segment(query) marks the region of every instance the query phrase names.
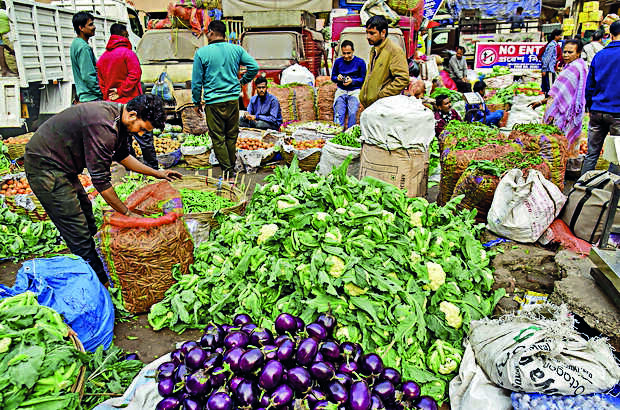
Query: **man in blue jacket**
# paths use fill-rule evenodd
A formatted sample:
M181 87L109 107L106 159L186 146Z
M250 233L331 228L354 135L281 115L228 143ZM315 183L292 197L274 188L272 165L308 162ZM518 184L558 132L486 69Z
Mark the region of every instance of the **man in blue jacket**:
M248 106L246 114L240 120L239 126L251 128L280 130L279 129L283 122L282 118L281 109L279 102L274 96L268 93L267 88L267 79L264 77L258 77L255 81L255 86L257 93L251 100Z
M338 87L334 97L334 122L339 124L345 127L345 118L348 114L348 119L346 129L352 127L356 122L357 113L360 106L359 97L360 91L366 76L366 64L364 60L358 57L354 56L354 45L350 40L344 40L341 45L341 52L342 56L335 61L332 71L332 81L336 83Z
M586 107L590 112L590 116L588 132L588 150L581 171L582 175L595 168L607 134L620 135L620 94L617 87L620 82L620 73L618 69L620 65L620 21L616 21L610 27L610 33L612 37L612 42L594 56L587 79L586 92Z
M203 112L202 103L204 103L205 116L214 151L225 178L233 178L236 155L236 144L239 127L239 105L238 101L241 91L241 86L247 84L256 76L259 68L257 62L240 46L232 44L226 42L226 25L221 21L217 20L211 22L208 27L207 38L210 44L197 50L194 57L192 77L192 99L198 113ZM246 71L242 78L237 79L241 64L246 67Z

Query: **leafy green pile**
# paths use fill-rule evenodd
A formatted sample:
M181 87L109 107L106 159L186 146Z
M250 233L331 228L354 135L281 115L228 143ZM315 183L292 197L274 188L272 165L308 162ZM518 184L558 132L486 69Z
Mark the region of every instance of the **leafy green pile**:
M515 90L518 86L517 84L514 84L505 88L499 89L495 95L490 98L487 102L487 104L512 104L514 96Z
M357 148L361 148L361 144L360 140L361 134L361 129L359 125L354 125L354 126L345 131L338 134L330 141L335 144Z
M1 140L0 143L0 172L10 172L11 162L8 155L8 148Z
M188 134L185 139L182 145L185 146L205 146L208 148L212 148L212 141L207 133L199 135L194 135Z
M502 136L497 128L487 126L479 122L471 123L455 120L451 120L446 126L444 131L451 134L445 138L444 143L445 147L454 150L468 150L491 144L498 144L503 145L507 143L506 138Z
M483 226L474 224L472 211L454 212L460 197L442 208L421 198L408 198L403 191L378 179L367 177L361 180L345 175L350 159L326 177L300 171L295 160L290 168L280 167L265 179L265 185L257 187L245 217L233 215L220 219L221 228L211 233L210 239L195 249L195 262L187 275L174 274L178 282L169 289L162 301L151 308L148 319L155 330L168 327L177 332L190 328L201 328L210 321L225 323L235 314L245 312L254 317L263 317L262 326L269 327L277 312L286 311L300 316L307 322L322 312L331 311L338 321L337 338L361 343L365 351L375 351L381 355L386 365L401 369L403 376L423 383L422 392L443 401L447 382L456 374L454 368L446 374L434 371L427 359L429 347L439 338L459 352L470 321L489 315L503 291L492 292L493 277L486 252L476 238Z
M527 134L534 135L554 135L552 134L560 135L564 134L556 126L547 124L527 123L525 124L516 124L513 129Z
M64 249L65 245L60 240L59 232L51 221L32 222L28 217L12 212L7 208L0 208L0 259L8 258L13 259L17 259L24 258L31 255L41 255L57 251Z
M511 74L511 69L505 66L494 66L491 72L486 74L485 74L484 78L491 78L506 75Z
M437 87L430 95L430 97L435 98L439 96L440 95L446 95L451 99L449 100L453 103L464 100L464 99L463 95L459 92L455 90L451 90L447 88L443 87Z
M541 93L541 84L536 82L529 82L525 84L519 84L516 90L516 94L521 94L529 96L533 96L540 95Z
M434 138L430 145L429 152L429 169L428 173L429 177L437 173L440 167L440 159L439 146L437 138ZM437 184L436 182L430 182L429 180L428 187L429 188Z
M506 172L511 169L517 168L520 169L528 169L536 166L542 164L543 159L539 153L525 152L512 152L493 160L475 160L471 161L466 171L478 170L484 174L500 177Z
M125 353L119 348L113 345L106 352L101 345L91 356L86 368L84 395L82 401L82 407L89 410L106 400L111 396L116 395L121 396L144 366L140 360L125 360Z
M31 291L19 295L0 300L0 407L4 410L23 409L70 410L80 408L79 394L70 392L71 387L77 380L80 368L88 356L77 350L67 338L69 330L59 314L52 309L38 304L36 297Z
M198 191L184 188L179 190L181 194L183 203L183 210L185 214L191 213L208 212L230 207L235 205L235 203L229 199L222 196L218 196L214 191Z

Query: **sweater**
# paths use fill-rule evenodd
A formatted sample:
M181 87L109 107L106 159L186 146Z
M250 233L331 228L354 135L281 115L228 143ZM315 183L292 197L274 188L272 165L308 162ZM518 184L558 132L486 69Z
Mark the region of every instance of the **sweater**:
M378 99L401 94L409 85L409 73L408 66L404 50L389 39L385 39L379 46L373 46L370 52L368 70L366 77L361 89L359 100L363 107L367 108Z
M116 88L119 99L113 101L119 103L127 103L132 99L142 94L141 79L142 74L139 61L137 56L132 50L131 43L127 38L117 35L112 35L109 40L104 53L99 59L97 63L97 70L99 83L104 100L109 101L109 93L111 88Z
M73 41L70 48L70 55L74 82L78 99L81 102L87 102L102 99L102 94L98 83L98 79L96 67L96 60L93 51L86 41L77 36Z
M348 91L353 91L362 87L366 74L366 64L364 60L356 56L355 55L351 61L345 61L342 57L337 59L334 64L331 78L333 82L337 84L338 88ZM344 86L337 78L340 73L344 77L350 77L352 81L350 85Z
M620 94L617 87L620 80L620 73L617 68L620 67L620 41L614 41L596 54L592 61L588 75L586 87L586 107L594 111L598 111L613 114L620 114Z
M222 41L213 42L197 50L194 57L192 77L192 99L195 104L200 104L203 99L206 105L236 100L240 97L241 86L250 82L257 75L259 67L256 61L240 46ZM247 70L239 81L238 74L241 65L245 66Z
M255 116L257 120L261 120L266 122L273 126L274 129L279 130L283 121L279 101L271 94L267 93L263 99L256 95L252 97L247 110L250 114Z

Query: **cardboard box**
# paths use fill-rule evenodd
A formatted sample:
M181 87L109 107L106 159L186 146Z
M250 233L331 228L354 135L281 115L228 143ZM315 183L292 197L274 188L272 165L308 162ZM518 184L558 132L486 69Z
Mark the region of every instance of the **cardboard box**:
M427 192L428 176L429 153L413 149L400 149L389 151L383 149L375 145L363 144L361 154L359 177L360 179L366 176L371 176L394 185L399 188L407 191L407 197L425 197Z
M587 12L591 11L595 11L599 9L599 1L592 1L588 2L585 2L583 7L583 11L587 11Z
M584 32L590 30L594 31L598 30L599 26L599 24L595 22L584 22L582 25L582 32Z

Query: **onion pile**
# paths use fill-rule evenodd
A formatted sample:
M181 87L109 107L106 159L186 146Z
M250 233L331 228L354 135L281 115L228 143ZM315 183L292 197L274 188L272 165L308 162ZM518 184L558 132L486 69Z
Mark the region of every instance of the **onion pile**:
M157 372L158 390L163 399L157 405L157 410L178 410L284 409L307 408L311 410L334 409L366 410L375 409L438 409L432 397L420 396L420 388L414 381L402 381L399 371L384 366L380 357L373 353L365 353L359 345L348 342L338 343L331 337L337 321L329 314L322 315L314 322L306 326L300 318L282 312L275 321L276 336L268 329L258 327L247 314L238 314L230 325L209 324L199 342L189 341L171 353L171 361L160 364Z

